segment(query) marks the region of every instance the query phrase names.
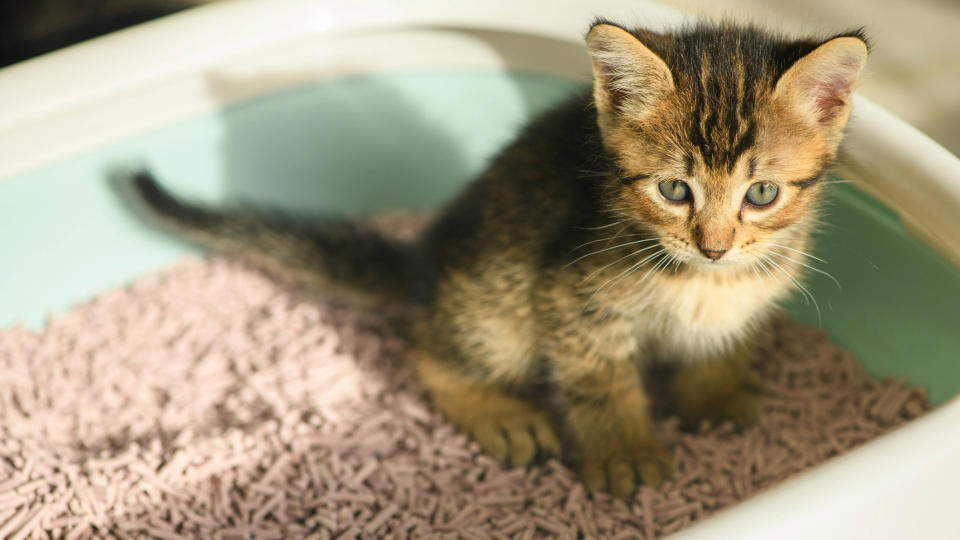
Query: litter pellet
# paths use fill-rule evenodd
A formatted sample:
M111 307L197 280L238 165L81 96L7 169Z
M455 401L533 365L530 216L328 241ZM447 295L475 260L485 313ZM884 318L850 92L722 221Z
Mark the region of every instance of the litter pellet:
M675 419L658 420L657 435L672 451L677 474L659 490L643 487L629 503L587 494L573 472L555 461L525 470L502 469L432 409L403 359L406 345L385 322L286 288L233 260L213 257L203 260L193 258L52 317L46 330L37 332L18 326L0 331L0 537L65 538L119 537L198 538L355 538L372 536L502 538L654 537L675 531L919 416L928 409L925 392L899 381L870 379L850 355L833 346L823 332L780 318L774 322L754 372L767 388L758 424L742 431L704 424L693 434L681 432Z

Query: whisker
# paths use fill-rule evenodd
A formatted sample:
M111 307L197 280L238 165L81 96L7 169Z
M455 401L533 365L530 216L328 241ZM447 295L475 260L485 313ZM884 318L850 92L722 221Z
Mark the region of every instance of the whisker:
M627 246L645 242L650 242L656 240L648 239L642 239L624 243L594 251L581 256L575 259L562 268L565 269L577 262L587 257L620 248Z
M774 277L765 263L757 256L755 256L757 260L756 261L760 268L768 277L772 279ZM803 298L806 300L806 297ZM806 302L809 304L809 301Z
M777 252L774 249L769 251L770 254L795 263L813 271L823 275L829 278L837 285L838 289L842 290L842 287L839 281L832 275L824 271L819 269L800 261Z
M674 267L673 269L673 273L675 273L679 272L682 261L679 257L677 257L672 254L668 253L668 257L670 258L672 263Z
M627 238L640 236L639 240L648 240L659 239L659 236L655 234L639 233L633 233L635 234L624 235L623 238ZM605 245L609 245L612 240L611 238Z
M768 261L765 257L754 255L757 263L761 269L766 275L772 279L776 278L771 271L767 263ZM809 300L804 294L804 299L809 306Z
M571 249L571 252L591 244L605 241L609 242L617 238L619 234L619 230L618 233L606 238L597 239L588 241L581 244ZM646 233L636 233L634 234L623 235L622 238L627 238L640 236L644 236ZM655 235L648 235L641 239L650 239L657 238ZM627 228L625 226L621 231L625 230Z
M669 254L665 254L668 256L662 258L650 269L647 272L641 279L640 282L644 282L653 274L667 266L663 263L669 261Z
M576 246L569 251L573 252L587 245L599 242L607 241L611 241L616 238L624 230L630 226L626 225L611 236L606 238L596 239L585 242ZM633 235L627 235L630 236L635 236Z
M766 258L766 261L782 272L794 283L801 292L808 296L813 303L818 316L818 324L822 327L822 318L820 309L815 298L809 290L805 287L785 269L780 265L771 259Z
M823 263L825 264L829 264L828 261L801 250L785 245L768 241L762 242L766 245L777 247L789 250L805 256Z
M638 282L638 284L643 283L652 275L666 267L664 263L669 261L670 254L666 253L652 268L650 268ZM657 256L664 255L666 250L664 249L648 257L639 264L641 264ZM631 267L626 275L628 275L640 270L640 265L638 264Z
M590 297L585 305L589 305L595 295L608 285L622 277L630 273L634 270L640 267L648 261L660 255L666 251L663 247L661 249L654 253L645 257L640 261L629 267L616 276L608 280L598 287Z
M585 230L599 230L608 228L624 223L627 219L622 219L606 225L594 227L578 227L578 229Z
M583 278L582 282L588 281L597 275L601 273L607 268L623 260L634 256L654 248L660 244L654 244L656 245L646 247L632 252L612 262L607 264L600 268L592 272L584 278Z

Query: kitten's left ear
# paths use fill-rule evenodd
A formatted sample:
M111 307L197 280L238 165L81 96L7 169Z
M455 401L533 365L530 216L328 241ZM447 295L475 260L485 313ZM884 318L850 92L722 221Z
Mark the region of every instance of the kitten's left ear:
M844 36L827 41L799 60L784 73L775 87L774 96L786 100L813 123L832 130L842 130L850 114L852 93L866 60L868 51L866 43L858 37Z
M593 61L595 104L603 117L623 112L634 117L640 117L675 87L670 70L662 59L642 43L635 35L616 25L605 23L596 23L586 35L586 44Z

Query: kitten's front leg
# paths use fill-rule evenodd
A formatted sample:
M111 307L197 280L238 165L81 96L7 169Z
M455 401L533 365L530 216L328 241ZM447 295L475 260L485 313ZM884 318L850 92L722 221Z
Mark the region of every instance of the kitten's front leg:
M414 349L411 353L419 379L426 386L435 404L449 420L465 431L496 461L509 466L526 466L538 457L545 458L561 455L561 445L548 414L526 401L508 393L491 382L471 377L423 349Z
M678 413L685 427L694 428L704 419L716 424L729 420L739 427L750 425L755 421L759 413L760 384L749 371L753 348L746 344L742 344L731 351L715 358L682 362L673 376L670 386Z
M571 358L555 362L556 375L567 402L567 417L568 425L581 450L580 478L590 491L609 491L620 497L628 497L640 482L655 487L659 486L668 475L671 465L669 456L653 435L648 396L643 389L639 372L634 364L628 361L600 361L588 366Z

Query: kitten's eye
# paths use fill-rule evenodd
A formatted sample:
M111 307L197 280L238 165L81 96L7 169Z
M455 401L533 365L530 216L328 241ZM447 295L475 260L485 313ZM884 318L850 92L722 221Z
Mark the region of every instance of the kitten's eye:
M670 181L663 181L659 182L659 191L665 198L671 201L678 202L688 200L690 197L690 189L687 183L681 180L674 180Z
M758 182L751 185L746 192L745 200L749 203L756 206L765 206L771 204L776 198L778 194L778 185L768 182Z

